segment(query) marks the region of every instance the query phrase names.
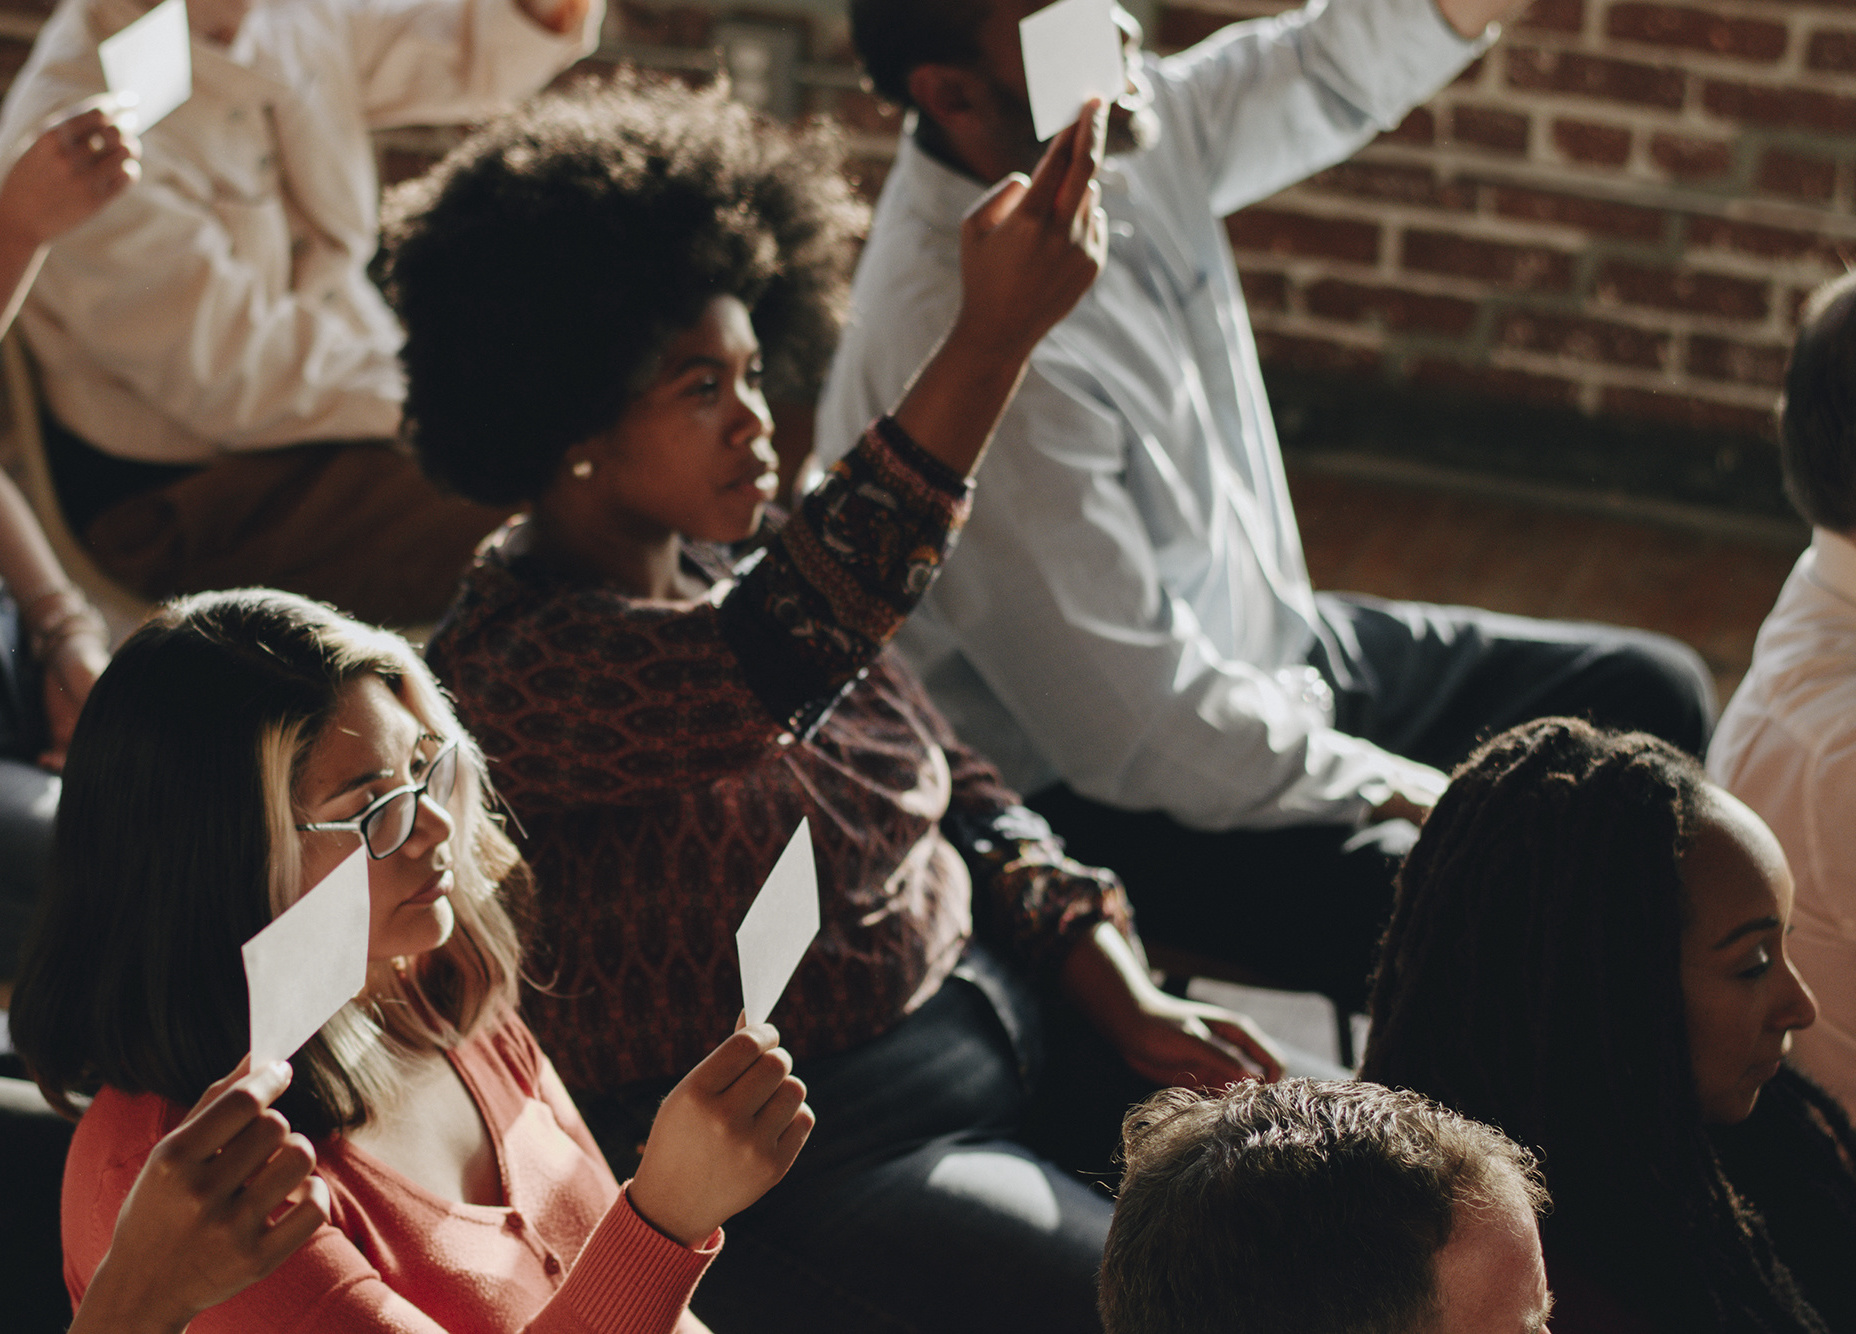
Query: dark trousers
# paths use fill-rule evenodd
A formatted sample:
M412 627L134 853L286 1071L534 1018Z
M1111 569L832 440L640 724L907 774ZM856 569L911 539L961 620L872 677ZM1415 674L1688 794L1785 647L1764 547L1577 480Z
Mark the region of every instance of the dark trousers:
M320 443L224 456L208 466L192 469L130 463L107 456L47 416L44 424L46 445L68 518L102 569L151 601L211 589L268 585L323 600L365 621L404 627L429 623L444 614L478 542L508 517L508 508L483 506L443 492L423 475L414 458L382 441Z
M1317 599L1322 625L1311 661L1334 688L1337 728L1447 772L1485 738L1518 723L1544 715L1578 715L1605 726L1652 732L1699 756L1704 753L1714 716L1711 677L1695 652L1665 636L1598 625L1536 620L1473 609L1322 594ZM1133 812L1094 802L1059 784L1035 795L1026 803L1046 817L1077 860L1116 869L1128 888L1144 938L1229 962L1280 987L1320 991L1352 1010L1363 1009L1375 948L1390 911L1393 877L1416 832L1402 820L1357 829L1335 825L1209 832L1184 827L1162 812Z
M1151 1090L1072 1014L1035 995L1023 977L972 950L961 971L918 1011L885 1035L854 1050L797 1062L818 1126L785 1181L726 1225L727 1243L695 1294L694 1311L719 1334L929 1334L1091 1334L1099 1329L1094 1286L1113 1206L1108 1188L1069 1169L1091 1168L1105 1178L1125 1107ZM577 1100L618 1175L625 1176L663 1089L643 1089L615 1098L579 1096Z

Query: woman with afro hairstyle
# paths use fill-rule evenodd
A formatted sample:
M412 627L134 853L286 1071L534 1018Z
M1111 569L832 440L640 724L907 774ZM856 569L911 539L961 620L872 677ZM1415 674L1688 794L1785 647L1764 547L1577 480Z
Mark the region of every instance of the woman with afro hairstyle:
M733 937L748 905L803 818L817 859L822 927L775 1012L821 1125L800 1174L730 1225L731 1246L706 1280L696 1311L716 1329L1096 1330L1094 1284L1111 1203L1042 1156L1026 1120L1035 1091L1053 1129L1085 1131L1045 1076L1080 1063L1044 1059L1039 982L1080 1015L1074 1041L1108 1042L1147 1082L1116 1061L1098 1132L1104 1167L1126 1102L1155 1083L1224 1083L1278 1063L1240 1016L1161 994L1142 967L1123 892L1111 874L1075 865L983 759L964 749L887 643L934 577L968 509L971 475L1036 343L1085 291L1102 263L1105 221L1095 204L1100 108L1057 136L1034 177L1010 179L974 209L963 232L960 318L898 404L782 525L761 523L776 483L764 386L812 386L836 331L859 211L827 132L791 133L728 101L725 94L623 76L615 85L542 101L477 135L393 203L387 286L405 322L411 437L432 474L469 495L525 503L529 512L484 545L428 652L490 758L538 876L539 951L525 1008L614 1161L629 1157L669 1080L734 1021L742 996Z
M1458 770L1404 866L1376 980L1364 1077L1417 1091L1501 1129L1542 1156L1554 1207L1542 1230L1556 1302L1554 1334L1635 1331L1795 1334L1856 1328L1855 1134L1838 1104L1782 1062L1793 1031L1812 1024L1815 1003L1784 953L1793 886L1777 841L1754 813L1708 781L1696 761L1648 735L1608 733L1571 719L1549 717L1492 738Z

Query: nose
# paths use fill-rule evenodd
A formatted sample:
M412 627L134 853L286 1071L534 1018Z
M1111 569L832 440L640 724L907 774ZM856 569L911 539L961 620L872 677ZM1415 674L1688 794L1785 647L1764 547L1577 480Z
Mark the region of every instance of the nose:
M758 446L770 439L774 426L772 415L762 391L757 386L743 385L736 392L737 415L734 425L734 435L739 443L760 452Z
M1785 972L1790 985L1775 1016L1774 1027L1790 1031L1808 1028L1816 1021L1818 1010L1814 995L1791 961L1786 959Z
M455 831L456 819L445 806L433 799L428 792L419 797L412 834L400 850L415 857L421 857L448 841Z

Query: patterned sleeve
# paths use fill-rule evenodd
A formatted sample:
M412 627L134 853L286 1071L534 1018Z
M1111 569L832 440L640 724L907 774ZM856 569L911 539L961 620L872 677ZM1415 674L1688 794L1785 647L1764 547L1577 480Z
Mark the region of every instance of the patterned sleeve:
M752 690L770 714L804 737L887 644L930 586L969 507L970 483L917 445L887 416L871 425L859 447L838 462L721 605L721 628Z
M460 716L494 762L497 786L524 813L641 803L740 771L809 734L883 649L929 586L968 511L970 485L883 418L730 585L718 585L719 598L685 604L643 602L597 586L535 587L480 560L428 653L434 667L457 697Z
M966 860L975 884L975 928L1047 976L1060 968L1070 949L1100 921L1110 921L1127 936L1133 933L1133 912L1125 892L1113 870L1085 866L1065 856L1062 843L1041 816L1023 806L986 759L959 743L943 743L952 771L953 796L942 830Z

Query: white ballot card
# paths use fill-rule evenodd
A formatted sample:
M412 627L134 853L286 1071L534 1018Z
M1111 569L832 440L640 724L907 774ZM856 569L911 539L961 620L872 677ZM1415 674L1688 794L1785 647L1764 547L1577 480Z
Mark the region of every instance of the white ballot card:
M1085 102L1096 96L1111 105L1125 89L1121 34L1112 17L1113 0L1060 0L1020 21L1021 48L1037 140L1046 141L1075 120Z
M184 0L164 0L139 19L99 44L98 51L108 89L116 94L134 93L133 122L138 132L145 131L187 100L192 92L190 37Z
M780 998L796 968L820 929L820 912L816 870L808 820L803 819L744 917L736 937L747 1023L764 1023Z
M251 1068L294 1055L346 1002L362 991L366 979L370 911L367 853L361 847L242 947L250 1004Z

